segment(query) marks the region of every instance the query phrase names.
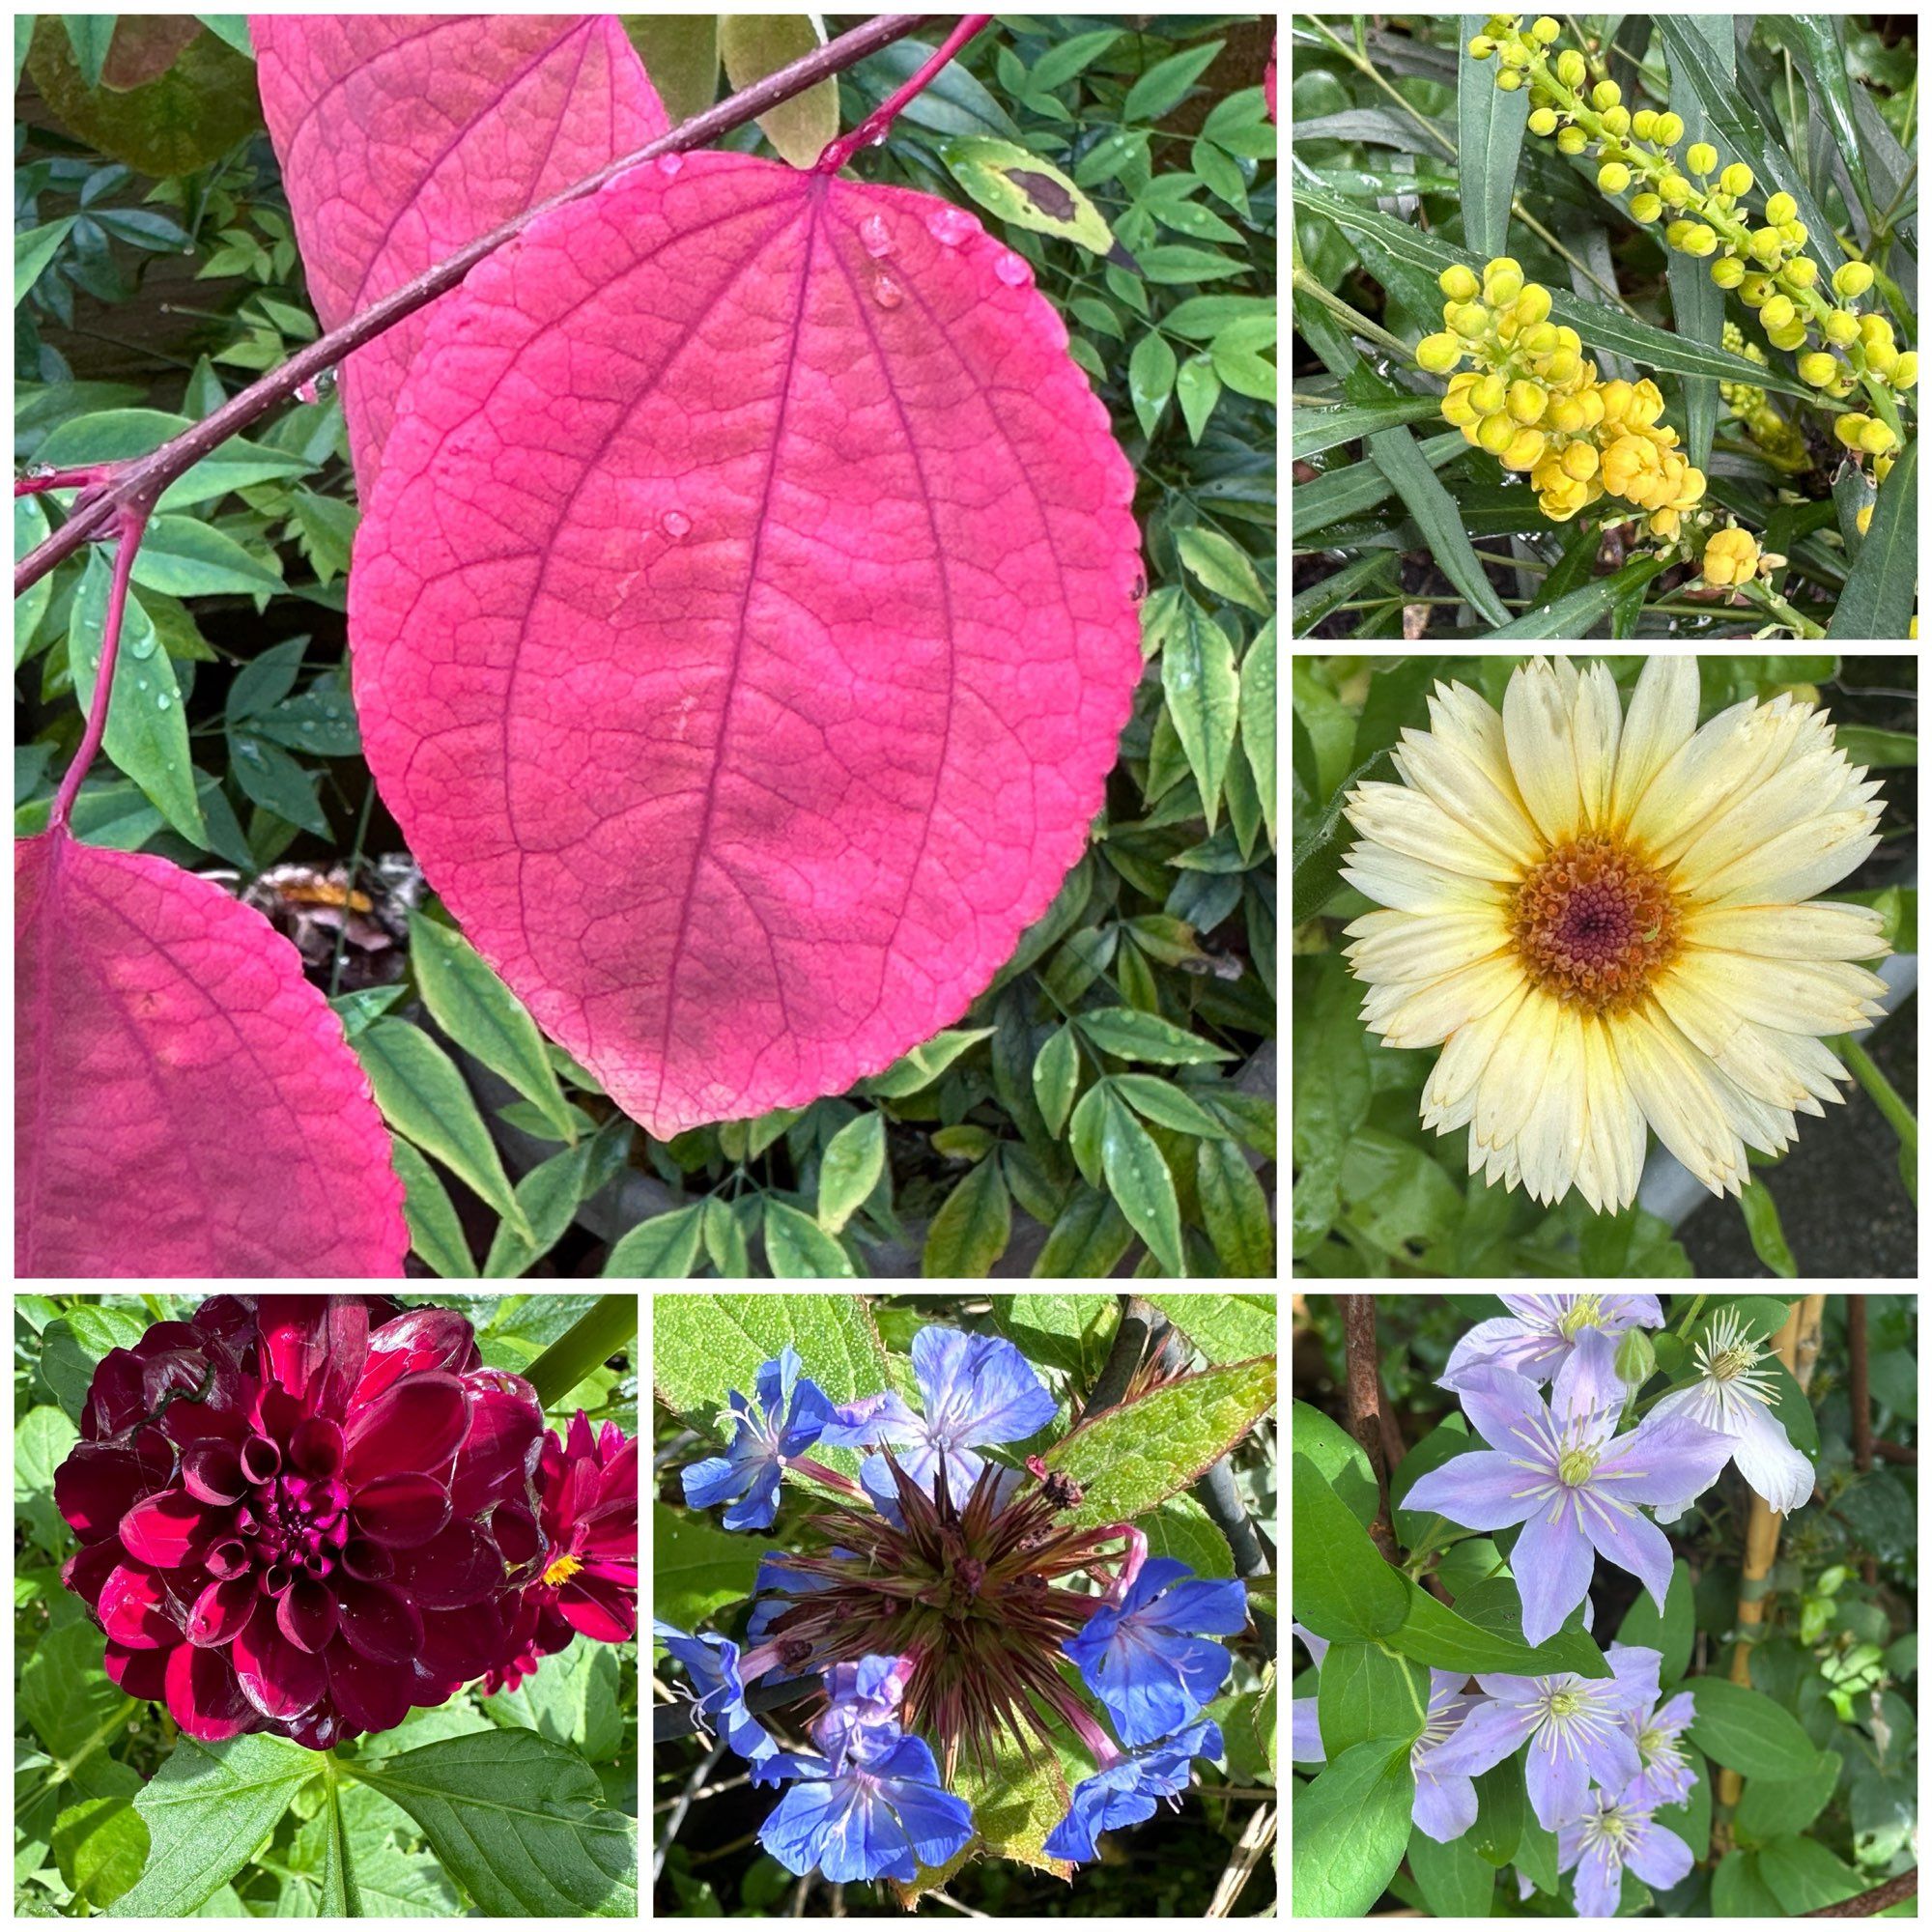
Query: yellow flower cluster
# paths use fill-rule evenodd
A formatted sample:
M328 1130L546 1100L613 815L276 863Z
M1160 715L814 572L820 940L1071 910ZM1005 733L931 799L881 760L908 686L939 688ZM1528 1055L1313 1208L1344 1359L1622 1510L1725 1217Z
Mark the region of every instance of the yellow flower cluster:
M1712 281L1756 311L1772 347L1801 352L1797 367L1804 382L1838 400L1861 384L1877 403L1882 392L1909 391L1917 381L1917 355L1898 350L1889 319L1849 307L1876 279L1868 264L1849 261L1832 277L1831 290L1845 306L1834 306L1822 292L1820 264L1803 251L1810 236L1789 192L1772 192L1755 221L1745 202L1757 185L1748 164L1722 165L1715 145L1691 143L1680 162L1672 151L1687 131L1679 115L1625 107L1618 84L1605 78L1590 86L1590 66L1576 48L1550 53L1562 28L1547 15L1523 30L1520 15L1496 14L1467 46L1471 57L1497 61L1497 85L1508 91L1530 89L1529 128L1572 156L1595 152L1599 188L1615 197L1630 192L1629 213L1642 224L1665 219L1664 242L1672 249L1711 261Z
M1548 322L1552 299L1544 286L1525 282L1520 265L1506 256L1488 263L1481 283L1466 266L1444 270L1438 279L1445 298L1443 331L1424 337L1415 350L1419 366L1435 374L1450 374L1467 356L1477 367L1451 375L1443 415L1510 469L1530 473L1543 511L1554 521L1565 521L1607 494L1646 510L1651 533L1666 540L1679 535L1682 515L1703 500L1707 478L1677 449L1677 431L1660 423L1664 403L1654 382L1599 382L1596 363L1583 359L1577 330Z

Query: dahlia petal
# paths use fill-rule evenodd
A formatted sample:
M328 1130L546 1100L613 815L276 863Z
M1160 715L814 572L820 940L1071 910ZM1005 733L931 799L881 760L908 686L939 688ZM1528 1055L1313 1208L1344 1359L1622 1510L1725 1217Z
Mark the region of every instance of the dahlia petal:
M114 1349L99 1361L90 1381L87 1404L82 1420L83 1435L93 1442L120 1436L145 1415L148 1409L143 1398L143 1361L132 1350Z
M383 1732L402 1723L411 1709L408 1675L387 1664L366 1659L341 1640L330 1643L321 1663L326 1663L328 1691L349 1725L363 1732Z
M345 1470L352 1483L385 1474L434 1471L449 1461L465 1437L469 1420L469 1401L463 1385L450 1375L435 1372L413 1376L394 1385L350 1417L346 1432L348 1451Z
M95 1608L109 1638L130 1649L167 1648L179 1643L182 1634L158 1577L151 1570L121 1564L113 1570L102 1586Z
M231 1643L252 1618L262 1601L252 1576L244 1573L228 1578L212 1581L198 1594L187 1619L186 1634L190 1645L212 1648Z
M342 1636L362 1655L378 1662L408 1663L420 1648L423 1634L421 1616L417 1606L389 1587L345 1578L338 1592Z
M430 1369L463 1375L477 1366L481 1358L470 1323L458 1311L439 1307L410 1309L382 1324L370 1333L368 1353L354 1398L356 1406L371 1401L404 1375Z
M275 1615L279 1630L296 1647L310 1653L321 1653L328 1646L338 1628L339 1614L336 1598L331 1591L312 1577L297 1577L277 1601Z
M508 1627L499 1601L485 1600L459 1610L425 1610L422 1617L424 1638L416 1662L431 1676L459 1685L484 1673L500 1658L508 1638Z
M184 1732L202 1741L217 1741L261 1727L258 1709L244 1693L229 1649L210 1649L184 1644L169 1653L165 1670L165 1700L169 1711Z
M278 1720L296 1717L314 1708L327 1690L327 1678L322 1660L290 1641L278 1627L273 1609L263 1598L255 1614L237 1634L230 1649L236 1680L245 1700L266 1718Z
M81 1442L70 1453L54 1473L54 1500L62 1516L84 1544L112 1536L124 1517L146 1491L156 1490L168 1473L164 1463L157 1472L131 1449Z
M469 1429L459 1454L449 1488L452 1507L458 1518L478 1518L497 1502L524 1496L538 1464L540 1444L545 1438L541 1414L533 1396L526 1398L513 1390L491 1389L472 1393Z
M211 1524L203 1504L182 1490L166 1490L145 1498L127 1511L119 1525L121 1541L131 1556L156 1568L172 1569L184 1563L195 1543L209 1534Z
M215 1435L199 1439L182 1458L182 1482L191 1496L206 1504L226 1505L240 1501L248 1486L235 1446Z
M290 1459L296 1468L304 1474L315 1477L332 1477L341 1471L345 1457L344 1435L339 1425L327 1417L312 1414L301 1421L291 1438Z
M166 1670L172 1649L132 1649L109 1639L105 1646L104 1667L110 1679L129 1696L152 1701L164 1699L166 1692Z
M596 1449L587 1412L580 1407L570 1424L564 1446L564 1453L567 1460L573 1463L597 1460Z
M61 1578L64 1586L92 1607L96 1605L108 1577L128 1555L117 1537L83 1546L62 1566Z
M359 1532L391 1548L419 1546L437 1535L451 1519L451 1502L447 1491L428 1475L403 1474L380 1477L356 1491L351 1510Z
M505 1565L497 1548L474 1523L461 1520L451 1522L425 1545L397 1552L393 1581L423 1610L452 1609L475 1604L504 1587Z
M490 1534L509 1568L515 1572L534 1563L546 1548L545 1538L537 1520L528 1510L517 1505L506 1505L494 1512L490 1520ZM726 1525L731 1526L727 1513Z

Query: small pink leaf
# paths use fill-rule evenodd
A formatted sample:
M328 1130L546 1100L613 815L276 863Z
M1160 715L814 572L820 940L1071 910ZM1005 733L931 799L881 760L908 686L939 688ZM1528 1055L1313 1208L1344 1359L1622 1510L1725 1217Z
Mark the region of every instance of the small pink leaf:
M1081 854L1141 669L1133 475L1026 264L951 203L723 153L697 153L645 164L535 224L442 306L414 366L357 547L350 592L355 696L370 763L415 853L478 950L624 1109L658 1135L835 1094L947 1026L985 985Z
M298 953L256 912L164 860L82 845L56 832L16 843L16 1262L22 1277L400 1276L408 1240L386 1130L334 1012L303 977Z
M318 318L328 329L500 223L668 130L662 105L617 17L558 15L431 16L372 14L250 16L263 109L279 158ZM358 487L366 501L405 377L436 306L432 304L355 354L345 364L343 393Z

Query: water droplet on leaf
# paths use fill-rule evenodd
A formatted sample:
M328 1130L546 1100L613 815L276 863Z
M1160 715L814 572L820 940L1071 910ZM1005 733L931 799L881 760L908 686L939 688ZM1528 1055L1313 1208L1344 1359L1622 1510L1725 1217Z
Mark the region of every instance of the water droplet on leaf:
M892 236L883 218L875 213L867 213L859 224L860 237L867 253L875 259L888 255L892 245Z
M690 517L680 510L672 509L664 513L660 520L660 526L665 534L673 540L679 540L689 533L692 526Z
M955 246L969 236L976 225L973 218L965 211L950 206L944 206L931 213L927 218L926 226L933 239L946 247Z
M894 309L900 305L903 299L903 292L898 283L890 275L880 270L874 277L872 287L873 299L881 308Z
M995 274L1005 285L1016 288L1028 285L1032 281L1033 273L1031 267L1023 257L1012 251L1005 251L995 261Z
M666 178L675 178L682 170L684 163L683 155L671 151L657 157L655 164L659 173Z
M171 699L168 694L162 693L156 697L156 709L164 711L170 708Z
M128 650L131 656L137 659L146 660L153 656L156 646L156 636L150 631L131 636L127 641Z

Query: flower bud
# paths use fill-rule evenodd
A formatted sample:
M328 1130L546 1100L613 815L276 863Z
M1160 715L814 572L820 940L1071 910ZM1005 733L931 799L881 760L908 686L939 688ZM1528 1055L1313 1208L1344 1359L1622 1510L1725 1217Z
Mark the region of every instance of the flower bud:
M1684 250L1694 257L1705 258L1715 253L1718 245L1718 238L1715 231L1708 225L1699 223L1692 226L1683 244Z
M1858 447L1866 454L1878 455L1891 451L1898 440L1888 424L1868 417L1862 424L1858 435Z
M1573 156L1582 154L1588 146L1588 136L1580 127L1565 126L1557 134L1557 147L1562 154Z
M1833 275L1833 289L1841 298L1854 298L1866 293L1872 285L1875 271L1864 262L1852 261L1844 264Z
M1572 442L1563 450L1560 461L1563 472L1576 481L1586 482L1596 475L1599 466L1598 452L1589 442Z
M1687 240L1694 225L1688 217L1681 217L1668 223L1665 230L1665 240L1667 246L1681 251L1686 247Z
M1826 318L1822 328L1828 340L1840 346L1846 346L1860 339L1859 319L1852 311L1834 308Z
M1754 176L1751 169L1744 162L1735 162L1725 167L1719 179L1719 185L1723 192L1734 197L1742 197L1749 192L1754 185Z
M1463 353L1462 343L1453 333L1440 332L1427 335L1416 345L1415 359L1420 367L1433 373L1443 374L1454 369Z
M1517 318L1525 326L1544 323L1550 312L1551 298L1548 290L1541 284L1530 283L1523 287L1515 303Z
M1798 211L1796 201L1789 193L1780 191L1772 195L1767 202L1765 212L1766 220L1775 226L1795 219Z
M1656 220L1661 213L1662 205L1659 196L1653 192L1642 192L1633 197L1629 205L1628 212L1637 222L1646 223Z
M1506 404L1508 412L1517 422L1525 425L1533 425L1543 417L1548 400L1547 392L1535 383L1522 378L1508 384Z
M1787 244L1794 248L1802 248L1808 240L1808 228L1800 220L1788 219L1778 224L1778 233Z
M1577 375L1580 366L1580 359L1575 351L1559 348L1548 355L1544 361L1543 373L1551 384L1565 384Z
M1783 266L1779 272L1782 279L1789 288L1807 289L1815 285L1819 277L1818 264L1807 256L1798 256Z
M1497 73L1497 87L1503 91L1512 92L1520 90L1523 84L1521 72L1512 68L1504 68Z
M1715 586L1724 587L1748 582L1756 573L1759 554L1755 541L1747 531L1734 526L1718 531L1711 539L1703 556L1703 573L1706 582Z
M1520 339L1521 348L1530 355L1548 357L1560 348L1557 328L1546 321L1539 321L1523 329ZM1518 304L1520 316L1523 311L1520 298Z
M1629 185L1632 179L1630 169L1619 161L1605 163L1599 171L1598 185L1605 193L1614 195L1621 194Z
M1483 417L1479 427L1478 440L1482 447L1492 453L1500 455L1512 442L1519 427L1505 412L1499 411Z
M1532 38L1542 44L1547 45L1552 43L1559 38L1561 31L1559 24L1553 17L1546 15L1537 18L1532 24L1529 31Z
M1558 80L1565 86L1573 90L1581 86L1587 75L1587 65L1582 54L1575 49L1566 49L1557 57L1556 73Z
M1821 388L1828 387L1836 378L1839 366L1836 358L1825 352L1819 350L1801 356L1798 362L1798 371L1802 379L1812 385Z
M1916 353L1907 351L1901 354L1890 375L1891 387L1898 390L1908 390L1916 385L1918 374L1918 358Z
M1633 116L1632 130L1639 139L1648 141L1654 138L1658 116L1655 110L1638 109Z
M1747 273L1740 287L1741 299L1748 306L1760 309L1773 293L1773 285L1768 275Z
M1580 398L1574 396L1559 396L1552 399L1546 412L1545 420L1549 429L1564 434L1573 434L1585 427L1585 409Z
M1479 61L1489 59L1495 52L1495 42L1490 37L1480 35L1470 40L1467 45L1467 50L1471 57Z
M1858 449L1861 445L1860 440L1863 430L1873 419L1860 412L1846 412L1838 416L1833 423L1833 435L1847 449Z
M1474 378L1471 372L1463 372L1453 379L1441 407L1441 413L1451 424L1467 431L1478 420L1481 413L1469 400Z
M1752 232L1750 239L1750 251L1754 258L1767 267L1776 266L1783 254L1783 241L1775 228L1765 227Z
M1501 454L1501 460L1505 468L1517 471L1528 471L1534 468L1545 452L1546 440L1543 434L1535 428L1523 427L1517 432Z
M1618 106L1603 112L1602 119L1605 129L1613 135L1622 136L1631 132L1632 117L1626 108Z
M1774 347L1785 351L1792 351L1801 347L1807 338L1807 327L1802 320L1795 319L1789 323L1780 327L1767 329L1767 337Z
M1713 262L1710 272L1713 282L1721 289L1729 290L1739 288L1745 276L1745 270L1742 263L1735 256L1725 255Z
M1591 93L1591 99L1594 106L1601 111L1617 106L1621 100L1621 90L1615 81L1605 80L1596 84Z
M1490 320L1489 313L1481 303L1472 300L1445 311L1445 319L1457 333L1469 340L1478 339L1486 333Z
M1641 1328L1634 1327L1627 1330L1619 1342L1614 1360L1615 1373L1621 1381L1631 1388L1639 1388L1654 1373L1656 1365L1655 1349L1648 1334Z
M1891 343L1878 342L1866 347L1864 354L1867 368L1882 377L1890 377L1900 359L1900 354Z
M1502 257L1492 260L1485 268L1483 278L1483 298L1495 308L1500 309L1514 301L1522 289L1522 272L1520 265L1512 258Z
M1763 303L1760 313L1762 322L1767 330L1780 328L1788 325L1794 318L1795 307L1789 297L1776 293Z
M1507 393L1507 380L1500 374L1492 372L1479 377L1469 393L1469 400L1480 414L1489 415L1503 409Z
M1557 116L1553 109L1546 106L1536 109L1529 117L1528 125L1531 132L1540 136L1548 136L1555 131L1557 125Z
M1468 267L1458 264L1443 270L1437 277L1438 285L1445 296L1458 302L1464 302L1473 298L1479 292L1480 284L1474 272Z
M1705 141L1690 145L1684 159L1691 173L1701 176L1709 176L1718 166L1718 154L1714 146Z
M1681 175L1673 172L1666 174L1659 185L1658 190L1663 202L1674 208L1684 207L1692 197L1694 191L1689 181Z
M1893 340L1892 326L1888 318L1880 314L1872 313L1860 317L1860 327L1861 337L1867 346L1880 342L1890 344Z

